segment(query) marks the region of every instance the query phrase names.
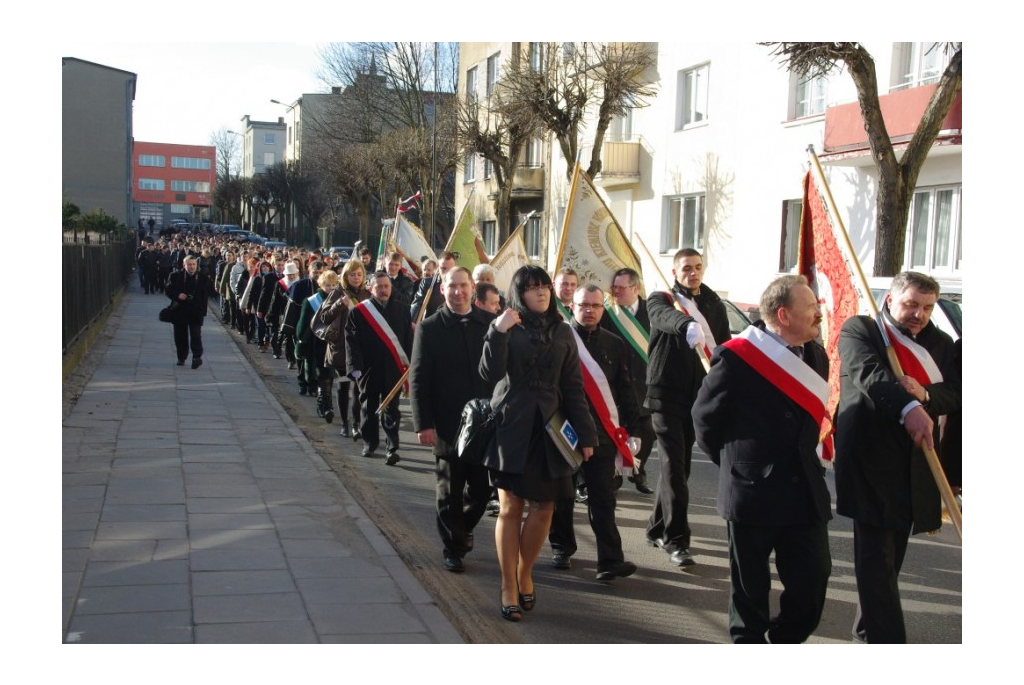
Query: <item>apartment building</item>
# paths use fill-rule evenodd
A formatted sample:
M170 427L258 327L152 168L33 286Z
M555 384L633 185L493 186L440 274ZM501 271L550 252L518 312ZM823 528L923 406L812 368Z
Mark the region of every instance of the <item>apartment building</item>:
M184 219L190 221L207 221L212 215L212 198L216 183L216 148L212 146L188 145L135 141L132 155L133 185L132 196L137 205L137 214L145 226L152 218L157 229L170 225L173 219Z
M99 208L130 226L134 226L137 218L132 211L132 157L133 121L132 113L137 77L135 73L71 57L62 57L62 199L77 204L83 213Z
M762 45L739 43L659 43L656 72L650 75L659 92L647 105L619 118L606 136L603 153L604 169L594 181L605 193L611 210L635 246L645 245L668 276L673 252L682 247L695 247L705 254L708 284L736 301L754 302L771 278L795 269L803 176L807 169L809 144L817 150L838 208L863 267L870 274L874 251L876 170L870 156L852 80L845 71L811 81L787 72ZM962 277L962 93L950 112L919 176L908 228L905 267L926 271L946 282L960 284ZM883 111L891 137L899 150L909 139L948 59L941 43L865 43L875 60ZM538 146L545 176L539 202L545 206L538 244L542 264L553 260L567 203L566 162L546 139ZM489 58L510 44L464 44L460 76L466 88L491 72ZM466 160L459 205L480 173L471 169L479 160ZM482 230L493 213L477 192L475 201ZM528 54L527 43L521 43L520 54Z

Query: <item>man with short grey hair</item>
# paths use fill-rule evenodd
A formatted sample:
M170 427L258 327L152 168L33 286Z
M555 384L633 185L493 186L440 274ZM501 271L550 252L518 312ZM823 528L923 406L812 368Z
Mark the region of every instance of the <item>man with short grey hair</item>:
M819 455L821 438L828 416L828 357L823 347L816 342L822 318L816 297L803 276L778 277L763 293L760 302L762 319L715 350L711 369L698 392L692 413L697 442L719 468L718 512L727 522L730 570L729 631L735 643L801 643L813 632L821 619L831 567L827 523L831 518L830 497ZM771 581L769 558L772 553L783 589L777 616L770 617L769 600Z
M216 293L213 284L206 275L198 271L198 261L195 257L189 256L183 259L184 270L176 270L167 278L166 295L173 303L177 303L174 324L174 339L177 355L177 365L183 365L191 347L192 355L192 369L198 369L202 364L203 347L201 335L201 328L207 312L208 298Z

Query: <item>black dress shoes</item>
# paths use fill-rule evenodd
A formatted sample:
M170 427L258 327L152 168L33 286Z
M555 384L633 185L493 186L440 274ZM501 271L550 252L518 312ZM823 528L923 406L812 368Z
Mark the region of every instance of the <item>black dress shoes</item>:
M197 369L201 366L203 362L201 357L193 357L191 365L191 369Z
M634 563L627 561L620 561L606 567L606 568L598 570L596 577L598 581L610 581L617 577L627 577L633 574L638 569Z
M465 566L462 558L454 555L445 555L444 560L444 566L449 572L460 573L465 571Z
M395 451L388 451L386 457L385 464L389 466L393 466L398 464L400 460L399 454Z
M556 569L563 570L571 569L571 555L561 554L563 553L556 553L551 560L551 566Z

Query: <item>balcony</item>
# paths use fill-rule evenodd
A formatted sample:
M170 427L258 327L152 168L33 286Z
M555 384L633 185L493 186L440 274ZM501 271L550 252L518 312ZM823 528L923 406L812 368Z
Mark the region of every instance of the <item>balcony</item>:
M618 142L606 141L602 147L602 170L593 181L603 187L612 187L636 184L640 181L640 141Z
M827 108L825 115L825 132L823 162L843 163L856 166L871 163L870 150L859 104L853 102ZM927 85L879 96L880 104L884 120L891 139L898 152L903 149L912 137L928 103L937 86ZM962 90L957 96L945 119L934 144L938 148L945 148L959 153L962 142Z
M536 167L518 166L515 171L513 179L512 198L516 199L521 198L542 198L544 194L544 189L545 177L544 168L540 166Z

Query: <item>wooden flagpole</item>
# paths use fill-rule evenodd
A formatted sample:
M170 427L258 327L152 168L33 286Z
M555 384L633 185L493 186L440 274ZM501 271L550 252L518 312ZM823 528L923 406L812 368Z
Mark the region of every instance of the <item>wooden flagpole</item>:
M815 176L819 190L823 189L828 211L832 214L833 221L845 243L850 265L858 279L875 318L880 315L877 305L873 297L837 209L813 146L809 145L807 150L811 161L812 172ZM934 448L922 444L921 447L944 504L956 531L962 542L962 513L942 468L939 458ZM885 338L887 355L892 372L898 380L905 375L889 340Z

